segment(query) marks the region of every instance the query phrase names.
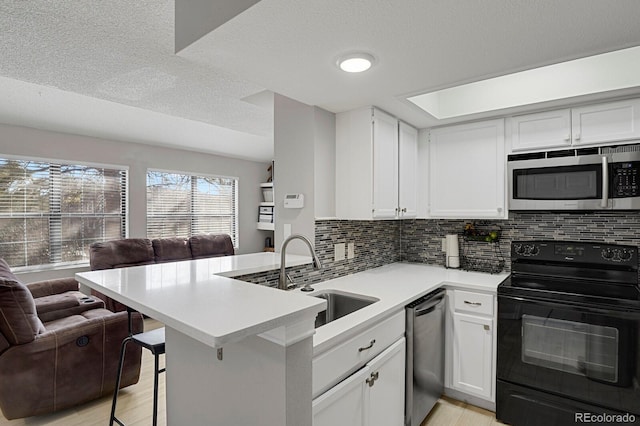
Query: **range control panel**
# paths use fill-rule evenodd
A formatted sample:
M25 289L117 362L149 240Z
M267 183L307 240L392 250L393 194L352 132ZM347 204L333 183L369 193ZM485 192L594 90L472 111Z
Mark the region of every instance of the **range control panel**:
M602 244L587 242L536 241L516 241L512 242L511 255L512 260L525 259L529 259L533 261L573 262L603 264L608 264L612 263L633 265L637 266L638 262L638 250L636 246L619 245L611 244Z

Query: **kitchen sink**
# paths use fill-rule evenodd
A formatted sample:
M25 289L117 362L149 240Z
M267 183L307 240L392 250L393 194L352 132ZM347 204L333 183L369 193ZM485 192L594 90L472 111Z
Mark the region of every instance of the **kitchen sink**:
M315 328L320 327L330 322L347 315L372 304L380 300L376 298L367 296L333 290L329 291L324 291L311 295L313 296L327 300L327 310L318 313L315 322Z

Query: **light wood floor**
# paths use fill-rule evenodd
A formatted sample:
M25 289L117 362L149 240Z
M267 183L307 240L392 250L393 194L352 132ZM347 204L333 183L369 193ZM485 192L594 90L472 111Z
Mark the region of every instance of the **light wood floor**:
M116 416L128 426L136 426L150 425L152 416L153 386L153 357L148 350L143 350L142 367L140 380L137 384L121 390L119 395ZM109 396L92 402L53 414L9 421L0 415L0 426L12 426L25 425L38 426L42 425L63 426L77 426L108 425L111 406L111 397ZM502 425L495 418L494 413L462 402L443 397L438 402L421 426L485 426ZM164 383L164 374L160 374L160 381L158 425L166 425ZM145 330L150 330L163 325L152 319L145 319Z
M504 424L496 420L495 413L463 402L444 397L438 401L421 426L485 426L502 425Z

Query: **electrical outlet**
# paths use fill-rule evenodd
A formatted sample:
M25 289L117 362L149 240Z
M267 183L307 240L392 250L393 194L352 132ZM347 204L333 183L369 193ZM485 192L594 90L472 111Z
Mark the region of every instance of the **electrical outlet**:
M347 259L353 259L355 256L355 244L352 242L347 244Z
M334 245L334 261L336 262L341 261L345 259L345 243L339 243Z

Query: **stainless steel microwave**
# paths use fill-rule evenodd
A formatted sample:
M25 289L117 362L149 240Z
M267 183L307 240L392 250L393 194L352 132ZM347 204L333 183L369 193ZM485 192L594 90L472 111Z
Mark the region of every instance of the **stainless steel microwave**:
M508 160L509 209L514 211L519 210L640 210L640 144L615 147L588 148L509 155Z

